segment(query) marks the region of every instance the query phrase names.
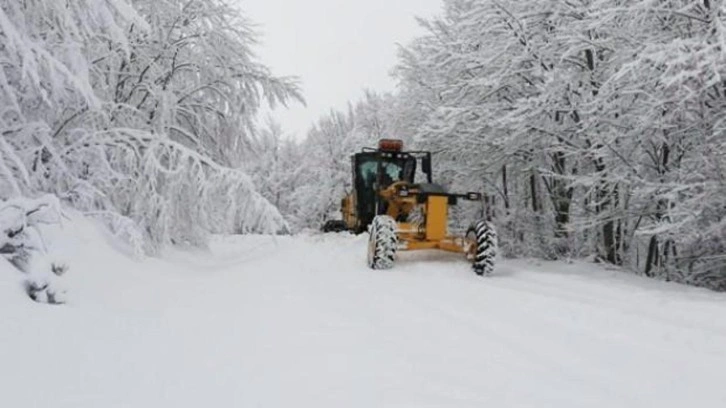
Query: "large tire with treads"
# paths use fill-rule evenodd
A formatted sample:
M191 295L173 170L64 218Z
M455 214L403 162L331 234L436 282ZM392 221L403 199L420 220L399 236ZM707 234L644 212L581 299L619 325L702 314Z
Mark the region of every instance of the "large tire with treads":
M371 224L368 249L367 262L370 268L375 269L388 269L393 266L398 245L398 238L396 235L396 222L392 217L385 215L379 215L374 218Z
M485 220L479 220L470 226L466 235L468 239L474 243L473 253L472 251L473 270L479 275L488 275L493 272L498 246L496 230L493 225Z

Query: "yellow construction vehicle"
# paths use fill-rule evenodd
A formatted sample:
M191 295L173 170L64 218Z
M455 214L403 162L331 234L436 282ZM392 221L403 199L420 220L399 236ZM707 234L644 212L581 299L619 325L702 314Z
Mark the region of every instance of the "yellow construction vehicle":
M353 182L353 192L342 199L341 204L342 220L329 221L324 225L323 231L338 231L349 230L359 234L369 229L368 264L372 269L386 269L392 267L398 250L412 250L435 249L465 254L473 264L474 271L480 275L490 274L493 270L497 247L496 229L486 220L475 221L464 235L453 235L448 232L448 216L449 206L457 204L459 200L482 201L481 193L452 194L440 185L432 183L431 153L423 151L403 151L403 141L392 139L382 139L377 149L367 148L352 156ZM416 179L422 177L426 179L421 182Z

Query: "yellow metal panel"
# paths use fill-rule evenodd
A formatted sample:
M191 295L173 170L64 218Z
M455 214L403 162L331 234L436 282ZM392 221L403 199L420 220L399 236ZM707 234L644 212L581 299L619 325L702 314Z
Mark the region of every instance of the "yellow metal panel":
M438 242L418 241L409 241L405 244L407 245L405 249L406 250L417 250L432 249L436 249L438 246Z
M465 253L465 247L453 240L446 240L438 243L438 248L445 251L459 253Z
M411 236L403 236L400 241L403 245L402 250L416 250L435 249L439 249L450 252L465 253L467 249L466 242L463 240L458 239L454 237L448 237L440 241L427 241L419 240Z
M356 205L354 195L350 194L344 197L341 204L341 211L343 220L346 224L348 228L353 229L358 227L358 220L355 209Z
M445 238L447 234L448 201L448 197L442 196L430 196L427 198L426 211L426 240L431 241L439 241Z

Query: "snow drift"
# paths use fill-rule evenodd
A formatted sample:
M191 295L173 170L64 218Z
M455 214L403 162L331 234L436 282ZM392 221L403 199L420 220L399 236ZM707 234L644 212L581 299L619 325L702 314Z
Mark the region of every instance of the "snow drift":
M480 279L460 257L438 252L403 254L391 271L372 271L365 266L365 238L346 235L304 235L293 237L239 236L214 238L209 251L166 251L161 258L132 259L121 245L93 222L77 218L64 224L57 243L72 267L64 279L69 289L67 305L52 307L31 302L17 289L22 275L0 259L0 388L0 406L29 406L58 408L239 406L362 407L380 406L475 407L488 406L627 407L723 407L726 401L721 374L726 361L726 298L718 293L654 281L583 263L500 261L492 278Z

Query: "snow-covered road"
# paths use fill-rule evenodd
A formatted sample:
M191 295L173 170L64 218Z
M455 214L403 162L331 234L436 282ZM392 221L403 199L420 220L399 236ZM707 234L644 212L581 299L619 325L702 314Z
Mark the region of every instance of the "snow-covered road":
M0 407L104 408L109 407L582 407L726 407L726 295L647 280L585 264L501 261L493 277L479 279L459 256L437 253L403 253L392 271L370 271L365 265L365 237L338 235L287 237L239 237L216 240L210 253L173 252L158 260L133 261L87 237L74 248L74 273L69 278L71 304L58 308L27 303L7 282L7 265L0 265Z

